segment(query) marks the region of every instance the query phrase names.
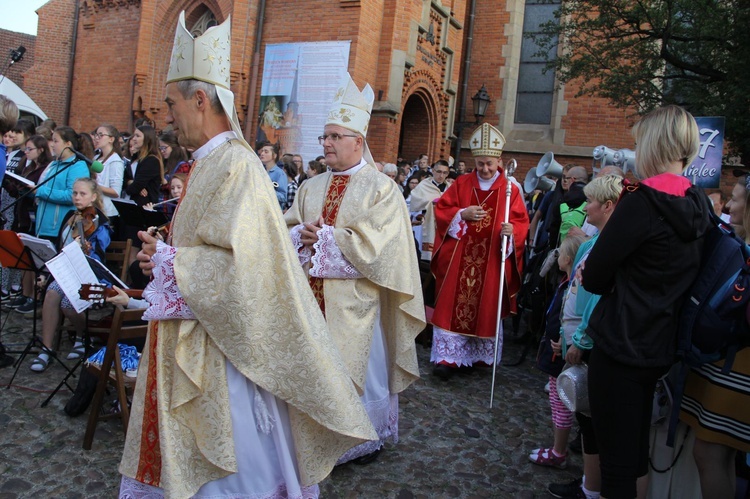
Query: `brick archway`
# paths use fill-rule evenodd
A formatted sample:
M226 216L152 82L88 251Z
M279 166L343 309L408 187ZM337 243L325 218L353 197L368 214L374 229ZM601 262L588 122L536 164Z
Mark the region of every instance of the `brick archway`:
M439 84L428 70L409 71L405 76L403 95L402 99L403 105L400 121L399 142L399 156L407 160L414 160L421 154L427 153L431 163L444 156L446 142L444 137L446 114L446 100Z

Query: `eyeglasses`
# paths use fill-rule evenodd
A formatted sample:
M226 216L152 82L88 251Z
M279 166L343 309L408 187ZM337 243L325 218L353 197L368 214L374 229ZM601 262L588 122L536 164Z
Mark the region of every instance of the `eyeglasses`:
M37 148L36 148L27 147L23 149L25 153L26 152L29 152L37 150Z
M302 164L302 160L293 160L293 163L298 164Z
M583 180L577 177L569 176L563 176L563 180L568 181L583 181Z
M445 171L433 170L433 174L435 175L437 174L444 175L448 175L449 173L449 171Z
M162 153L163 152L167 151L170 147L171 146L159 146L158 150L159 149Z
M95 133L94 132L93 137L100 138L107 136L108 137L112 137L114 136L104 133Z
M320 145L324 145L326 140L330 140L333 143L337 143L341 138L346 137L358 137L358 135L350 134L341 134L333 133L331 134L323 135L318 137L318 142L319 140Z

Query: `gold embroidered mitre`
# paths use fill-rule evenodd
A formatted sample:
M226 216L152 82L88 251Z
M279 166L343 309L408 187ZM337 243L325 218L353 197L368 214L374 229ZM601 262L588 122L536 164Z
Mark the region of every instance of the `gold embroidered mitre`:
M225 89L230 89L230 49L231 15L220 25L211 28L195 39L185 26L185 13L183 10L179 17L166 83L190 79L194 79L214 84Z
M182 10L179 17L166 83L176 82L186 80L197 80L215 85L216 92L233 130L242 144L252 150L244 139L234 103L234 95L230 88L231 15L227 17L226 21L220 25L209 28L200 36L195 39L185 26L185 12Z
M367 132L374 100L374 94L369 84L366 84L361 93L348 72L342 86L337 90L326 121L325 125L338 125L361 134L366 137Z
M470 146L472 155L476 157L480 156L501 157L504 145L506 141L501 132L488 123L484 123L472 133L470 140Z

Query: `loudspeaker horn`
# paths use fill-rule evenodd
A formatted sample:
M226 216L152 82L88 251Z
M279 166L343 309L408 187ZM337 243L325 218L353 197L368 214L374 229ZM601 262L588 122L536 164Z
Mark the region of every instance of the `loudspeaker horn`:
M635 176L636 173L635 164L635 151L628 149L621 149L614 152L613 165L620 167L624 173L632 172Z
M540 177L536 175L536 168L532 168L526 175L524 182L524 191L527 193L533 192L533 191L538 189L545 192L550 190L555 186L555 182L546 177Z
M536 174L538 177L542 177L546 175L558 178L561 178L563 173L563 167L559 163L555 161L553 152L547 152L540 160L536 168Z

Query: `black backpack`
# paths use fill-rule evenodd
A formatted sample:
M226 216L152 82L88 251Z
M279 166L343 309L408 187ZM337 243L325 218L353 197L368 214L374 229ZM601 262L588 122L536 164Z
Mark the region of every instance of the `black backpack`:
M723 372L728 373L732 366L736 352L750 345L750 329L746 317L746 311L750 297L750 250L743 240L737 236L731 226L716 216L709 204L709 212L712 219L712 226L704 236L704 246L699 272L688 293L680 311L677 338L677 359L681 366L674 388L675 392L667 443L672 446L686 379L689 368L724 360Z

